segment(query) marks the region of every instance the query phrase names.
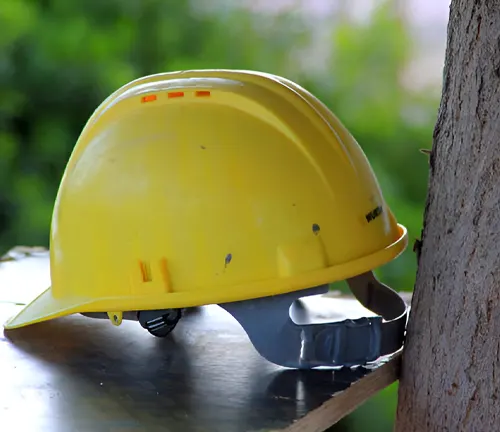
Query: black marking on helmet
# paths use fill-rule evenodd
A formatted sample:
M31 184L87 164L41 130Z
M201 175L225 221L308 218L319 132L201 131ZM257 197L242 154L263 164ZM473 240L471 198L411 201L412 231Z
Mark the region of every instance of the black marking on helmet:
M226 266L231 262L232 258L232 254L230 253L226 255L225 260L225 266Z
M312 226L312 230L315 235L319 235L318 234L320 231L320 226L318 224L314 223Z
M383 210L382 206L378 206L372 210L367 214L365 216L367 222L370 223L382 214Z

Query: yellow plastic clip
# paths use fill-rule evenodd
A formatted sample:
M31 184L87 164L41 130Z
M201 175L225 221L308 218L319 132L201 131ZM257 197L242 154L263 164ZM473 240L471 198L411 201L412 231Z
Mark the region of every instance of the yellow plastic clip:
M123 316L122 312L107 312L107 314L110 320L113 325L117 326L121 325Z

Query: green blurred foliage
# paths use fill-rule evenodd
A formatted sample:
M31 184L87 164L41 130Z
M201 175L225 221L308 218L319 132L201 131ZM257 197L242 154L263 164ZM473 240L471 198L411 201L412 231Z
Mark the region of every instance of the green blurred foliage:
M439 95L427 92L413 93L400 84L401 72L412 56L413 48L404 23L395 12L391 1L384 1L366 24L356 24L340 18L332 23L328 59L317 58L324 68L308 67L304 56L311 42L311 23L296 11L272 15L250 11L242 7L216 8L213 1L114 0L77 2L66 0L4 0L0 8L0 249L5 250L16 244L41 244L47 246L52 208L59 182L69 155L84 124L98 104L118 87L139 76L165 71L196 68L236 68L261 70L285 76L298 82L315 94L343 121L360 143L372 164L388 202L400 222L409 228L410 248L400 258L376 271L385 281L399 290L413 290L417 262L410 246L420 235L427 185L428 161L417 149L430 147ZM396 402L396 384L370 400L332 430L391 431Z

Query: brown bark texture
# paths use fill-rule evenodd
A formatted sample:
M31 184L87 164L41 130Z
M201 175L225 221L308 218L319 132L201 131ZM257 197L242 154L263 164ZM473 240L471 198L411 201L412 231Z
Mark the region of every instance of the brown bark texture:
M399 432L452 431L470 431L487 432L500 431L500 210L500 0L451 0L441 102L434 132L429 181L422 236L422 246L402 367L395 430Z

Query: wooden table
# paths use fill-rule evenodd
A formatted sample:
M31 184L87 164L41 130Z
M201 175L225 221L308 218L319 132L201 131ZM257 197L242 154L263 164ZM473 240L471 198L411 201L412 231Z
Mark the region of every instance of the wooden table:
M0 431L13 430L31 432L119 432L191 431L195 432L324 431L378 391L394 382L398 378L399 360L398 354L370 369L324 370L295 371L277 367L259 356L236 321L218 306L207 306L189 310L169 337L162 339L151 336L137 322L127 321L115 328L109 321L75 315L11 331L3 331L0 342ZM30 250L15 254L0 263L0 319L2 323L33 295L49 283L48 255L45 250L30 257ZM347 312L348 316L370 314L354 299L331 296L311 299L323 317L328 314L335 319L342 319L331 310Z

